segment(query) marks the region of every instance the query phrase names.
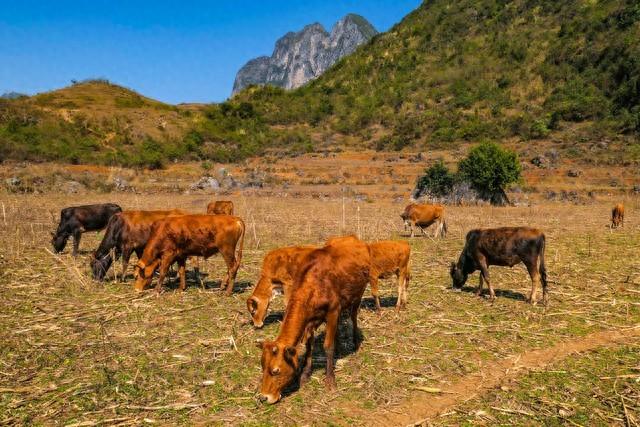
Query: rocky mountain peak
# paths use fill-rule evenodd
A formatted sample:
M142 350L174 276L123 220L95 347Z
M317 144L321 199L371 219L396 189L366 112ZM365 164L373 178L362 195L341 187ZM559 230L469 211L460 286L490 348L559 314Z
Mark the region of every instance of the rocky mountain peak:
M276 42L274 50L270 57L264 56L253 59L246 63L237 73L233 89L233 94L252 84L264 85L269 84L287 89L297 88L316 78L323 73L342 57L351 53L360 45L370 40L377 32L373 26L362 16L354 14L348 14L337 22L328 33L320 23L314 23L307 25L300 31L287 33Z

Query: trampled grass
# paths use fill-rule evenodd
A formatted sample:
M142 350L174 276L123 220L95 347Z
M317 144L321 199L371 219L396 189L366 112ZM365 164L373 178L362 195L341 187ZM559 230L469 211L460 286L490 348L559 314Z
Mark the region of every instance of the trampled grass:
M448 207L449 236L444 240L412 238L412 273L407 310L395 313L395 286L388 280L381 285L383 312L375 314L368 289L359 318L364 340L359 352L352 352L346 318L338 343L337 392L327 393L323 386L324 357L321 344L316 346L313 380L272 407L257 402L254 398L260 375L259 351L254 344L257 338L273 338L278 334L282 299L276 298L266 328L256 331L246 323L245 301L255 283L264 253L278 246L321 242L333 235L355 232L367 240L400 238L402 204L383 200L370 203L353 201L233 196L237 211L247 224L244 256L233 297L224 297L218 288L225 271L221 258L207 260L203 288L191 277L187 291L179 294L173 280L160 296L151 291L140 294L133 293L132 282L92 282L87 257L102 236L86 233L81 244L82 255L74 260L67 249L61 256L50 253L49 236L61 207L88 202L115 201L126 209L178 207L201 213L209 200L203 196L185 195L90 194L77 197L50 195L2 196L0 264L0 423L81 425L161 423L180 424L202 423L264 425L376 423L371 414L404 414L406 402L425 396L420 387L441 389L495 361L584 336L592 332L633 327L640 324L640 240L637 199L628 199L626 228L611 232L607 227L611 201L594 202L591 206L548 204L529 207ZM499 295L494 305L468 291L477 285L477 274L471 277L464 292L451 292L447 265L459 255L467 229L503 225L530 225L542 228L547 236L546 258L550 281L550 305L532 307L523 300L531 285L523 267L490 269ZM503 423L540 422L520 414L489 414ZM532 404L527 410L544 417L545 411ZM611 409L610 417L625 417L616 409ZM530 402L531 397L523 393L521 402ZM433 424L449 422L438 417Z

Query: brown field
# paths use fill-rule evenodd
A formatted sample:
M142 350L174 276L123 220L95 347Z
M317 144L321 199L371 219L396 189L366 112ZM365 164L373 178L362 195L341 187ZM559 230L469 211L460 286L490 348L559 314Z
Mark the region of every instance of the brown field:
M357 202L353 197L265 196L241 192L230 196L247 225L244 256L233 297L224 297L218 287L226 269L220 257L206 260L204 287L191 278L186 292L179 293L174 279L160 296L151 291L135 294L131 282L93 283L88 266L88 253L98 245L100 235L84 234L79 258L71 258L68 247L62 255L51 254L49 232L55 228L60 207L91 202L113 201L128 209L176 207L202 213L211 196L160 193L155 195L86 193L71 195L52 194L0 195L0 424L73 425L77 426L158 424L337 425L363 424L404 425L417 422L432 425L550 424L555 425L637 425L640 421L640 238L640 199L627 196L625 229L611 231L607 226L614 198L603 195L582 206L542 201L519 207L447 207L449 232L447 239L412 238L412 273L407 310L395 313L395 288L390 280L381 283L382 314L375 313L368 289L359 318L364 340L358 353L351 348L347 317L342 322L338 346L337 392L326 392L323 384L324 358L321 345L315 345L313 380L271 407L254 399L260 374L259 352L254 340L277 336L283 299L276 297L266 327L257 331L248 325L245 304L266 252L281 245L320 243L330 236L352 232L367 240L401 238L403 202L394 203L392 197ZM448 266L462 248L465 233L472 227L527 225L543 228L547 236L546 260L550 281L550 305L533 307L524 302L530 283L524 267L491 269L498 297L494 305L470 292L477 283L477 272L460 293L449 290Z

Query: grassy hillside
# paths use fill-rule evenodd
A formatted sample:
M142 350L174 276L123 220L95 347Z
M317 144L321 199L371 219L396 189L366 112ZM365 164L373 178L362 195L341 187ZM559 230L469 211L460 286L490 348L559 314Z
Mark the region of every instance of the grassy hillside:
M384 150L454 148L465 142L487 139L521 145L523 151L536 146L528 141L548 140L573 158L592 161L599 149L608 162L640 162L640 4L635 0L460 0L453 3L446 0L428 0L388 32L379 35L309 85L291 92L271 87L250 87L223 104L175 107L156 102L128 90L103 82L91 82L25 99L0 100L0 155L16 158L46 159L113 164L157 166L170 159L233 161L274 150L293 154L339 146Z
M379 149L399 149L407 145L442 146L465 140L517 138L528 140L558 135L574 140L592 141L626 134L636 141L640 128L640 7L636 0L573 0L560 2L549 0L461 0L453 3L445 0L428 0L396 26L339 63L315 82L290 94L271 88L246 90L233 102L251 102L269 123L306 123L348 134L355 134Z
M144 97L130 90L103 80L93 80L72 85L59 90L13 100L0 100L0 155L16 159L49 160L61 160L74 163L81 162L108 163L131 165L158 165L167 158L184 156L187 152L183 143L184 135L195 123L193 108L179 108Z

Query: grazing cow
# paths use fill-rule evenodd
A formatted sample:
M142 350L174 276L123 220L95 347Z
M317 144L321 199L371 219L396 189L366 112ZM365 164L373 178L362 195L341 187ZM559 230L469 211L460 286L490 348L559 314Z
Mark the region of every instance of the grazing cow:
M247 300L247 307L252 319L253 323L256 328L262 328L270 303L276 290L281 291L284 295L285 306L286 306L296 273L306 256L317 248L310 246L294 246L276 249L268 253L265 257L262 266L261 274L252 294Z
M538 283L542 282L543 301L546 306L548 300L547 291L547 277L544 259L545 243L545 235L537 229L526 227L505 227L493 229L478 229L470 231L466 237L466 243L457 263L452 263L450 272L454 289L461 289L469 275L479 269L481 273L476 294L481 296L483 284L483 280L487 282L491 301L495 300L495 293L489 277L489 266L494 265L511 267L521 262L526 266L532 281L532 289L528 299L534 306L537 302Z
M232 201L213 201L208 204L207 209L207 214L216 214L233 215L234 206Z
M436 227L434 233L434 237L445 237L447 230L444 207L441 205L431 205L409 204L401 215L401 217L404 221L405 229L409 227L411 231L411 237L414 237L414 226L418 227L425 236L426 234L425 229L435 223Z
M354 346L358 349L359 339L357 328L357 316L362 296L369 280L370 258L367 243L354 239L335 240L324 247L313 251L306 257L304 265L298 270L278 337L273 341L266 341L258 344L262 350L261 365L263 370L260 391L260 400L275 404L281 397L282 390L296 378L299 365L297 344L305 343L306 349L300 383L303 384L309 380L312 370L312 350L315 328L326 322L324 345L326 356L326 370L325 385L330 389L335 389L334 351L340 313L345 309L350 312L352 322Z
M611 224L611 228L625 227L624 226L624 205L621 203L617 203L612 210Z
M135 252L138 258L141 258L144 248L150 236L153 223L170 215L181 215L189 213L178 209L173 210L143 211L125 211L112 216L107 226L103 239L98 248L93 254L90 264L94 279L103 280L113 261L111 251L115 247L115 258L122 256L122 280L124 280L131 254Z
M219 252L223 257L228 269L225 283L227 295L231 295L236 275L241 262L245 229L245 225L241 218L225 215L184 215L165 218L155 222L152 228L151 235L144 250L142 257L136 265L136 276L135 289L140 292L151 283L155 271L159 268L159 275L155 290L160 291L166 274L169 268L174 262L178 262L180 279L180 289L184 290L186 286L185 266L188 256L201 256L207 258Z
M375 305L377 310L381 309L378 291L378 279L390 275L395 274L397 279L398 293L396 308L400 309L406 306L407 298L407 286L410 275L409 271L410 251L410 247L408 243L403 241L380 241L369 244L371 263L371 291L375 301Z
M51 242L56 253L61 252L65 247L69 237L73 236L73 256L77 256L81 236L82 232L102 230L107 224L110 218L115 214L123 210L117 205L112 203L102 204L87 205L72 207L68 207L61 210L60 221L56 232L52 234L52 240Z

